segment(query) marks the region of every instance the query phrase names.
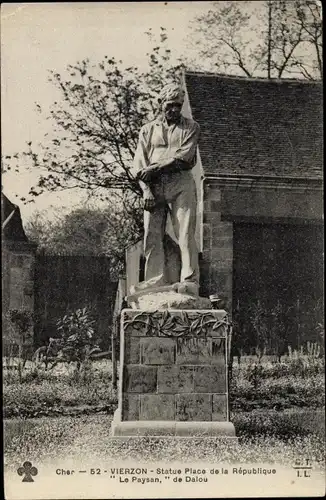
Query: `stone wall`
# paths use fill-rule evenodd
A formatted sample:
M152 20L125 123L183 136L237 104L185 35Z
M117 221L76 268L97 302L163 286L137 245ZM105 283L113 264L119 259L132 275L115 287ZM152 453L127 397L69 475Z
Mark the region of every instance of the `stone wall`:
M25 242L5 241L2 250L2 256L3 260L2 267L3 271L2 282L2 287L3 297L2 301L3 309L3 334L4 352L7 352L7 348L14 342L12 335L12 331L7 314L9 310L14 310L25 311L30 313L34 313L34 283L35 261L35 245ZM34 326L31 326L29 333L26 337L28 345L32 344L34 337Z
M5 242L2 254L4 259L3 268L3 282L4 304L4 309L12 309L34 311L34 282L35 260L35 245L27 243L10 241L11 242Z
M203 248L201 266L201 291L202 295L207 296L211 294L223 294L227 299L227 303L225 307L228 311L232 311L232 284L233 262L233 225L232 221L223 221L221 210L221 190L214 186L212 187L206 184L204 187L204 203L203 226Z
M226 339L228 327L228 319L225 311L169 311L147 312L127 309L122 312L121 329L122 333L121 356L122 368L120 394L122 421L190 421L207 421L224 422L228 420L227 355Z
M203 186L203 238L201 268L201 294L206 296L217 293L224 295L227 299L226 309L231 313L234 299L233 287L234 253L234 224L241 222L275 225L314 225L322 221L322 193L320 181L303 179L275 178L256 178L226 178L206 179ZM284 260L284 268L288 265Z

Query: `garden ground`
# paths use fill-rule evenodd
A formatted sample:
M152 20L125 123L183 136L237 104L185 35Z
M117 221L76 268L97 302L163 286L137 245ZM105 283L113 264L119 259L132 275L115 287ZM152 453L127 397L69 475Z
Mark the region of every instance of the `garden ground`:
M325 393L323 360L294 357L278 363L265 362L260 366L250 361L234 367L231 388L231 419L235 425L239 443L220 442L217 446L216 440L199 439L191 445L181 440L168 440L142 439L137 443L133 440L122 443L109 439L112 416L117 404L117 394L112 388L112 367L109 361L94 362L91 366L77 374L74 366L59 366L48 373L36 366L28 366L23 376L22 383L18 383L16 371L4 372L4 439L5 465L12 469L26 459L45 462L62 457L74 460L90 458L100 461L117 458L147 461L163 460L170 461L203 460L216 463L275 463L291 465L300 457L310 458L317 469L325 466L325 434L324 403Z
M273 436L260 436L252 438L239 438L238 444L223 442L217 444L216 440L202 439L195 440L192 447L187 441L177 440L176 442L151 439L143 439L137 444L132 440L123 442L118 445L116 441L110 442L110 425L112 416L101 414L76 417L62 417L21 420L17 419L12 419L5 422L5 466L11 468L16 467L26 459L44 463L62 459L74 461L91 459L95 462L102 463L110 459L134 459L142 462L159 461L187 461L202 460L213 463L236 463L253 464L257 463L293 465L299 457L310 458L315 468L324 469L324 439L313 434L293 437L286 440Z

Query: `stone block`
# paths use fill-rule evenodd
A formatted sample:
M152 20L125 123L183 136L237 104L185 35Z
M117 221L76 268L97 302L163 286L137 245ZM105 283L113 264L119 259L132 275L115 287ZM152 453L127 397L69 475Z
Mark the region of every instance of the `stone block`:
M10 308L13 309L19 309L23 308L23 302L24 296L23 298L22 288L18 286L11 286L10 289Z
M212 200L210 204L211 206L211 212L221 212L221 201L219 200Z
M194 392L201 393L226 393L226 367L225 363L220 365L204 366L196 366L194 369Z
M205 199L203 202L203 213L211 212L210 211L210 201Z
M212 246L211 256L212 258L213 267L228 267L230 259L232 262L233 256L233 251L232 247L224 248L217 248L216 246Z
M210 267L211 257L211 250L210 246L206 246L208 247L204 247L202 254L203 261L206 263L208 268Z
M212 265L211 264L210 269L211 286L215 288L215 290L223 290L223 293L228 292L228 293L232 291L233 282L232 269L223 268L219 269Z
M157 380L157 389L158 393L168 393L172 394L181 393L189 393L193 392L193 366L177 366L173 365L175 366L158 367Z
M34 297L32 296L27 295L23 295L22 304L24 309L28 310L29 311L33 311L34 309Z
M124 363L127 364L139 364L140 362L140 338L138 337L130 337L129 335L125 336L124 345Z
M25 257L24 255L16 254L11 253L10 258L10 262L12 267L16 267L21 268L24 266L25 261Z
M203 224L203 235L204 239L207 238L211 238L211 228L210 224Z
M123 406L122 415L123 415L122 419L125 420L139 420L140 410L140 396L139 394L135 394L129 395L124 394L123 397Z
M233 424L224 421L223 424L217 421L213 422L205 422L202 421L198 422L176 422L175 431L175 436L191 437L195 437L206 438L212 436L235 436L235 430Z
M157 368L152 366L132 365L128 365L124 367L123 376L123 392L128 392L147 393L156 392L157 378Z
M149 395L140 395L140 420L170 420L174 421L175 417L175 400L174 395L168 394L151 394Z
M215 218L212 222L212 233L213 235L228 236L233 237L233 223L231 222L222 222Z
M221 213L219 212L207 212L203 214L203 223L208 223L215 224L220 222L221 220Z
M222 194L221 190L216 188L217 187L212 188L212 187L208 190L207 194L207 198L210 202L212 200L221 201L222 195Z
M124 436L128 438L128 442L132 436L175 436L175 430L176 424L173 420L167 421L149 421L143 420L141 421L129 421L119 422L121 421L112 422L112 426L111 428L113 436L120 437ZM139 437L135 443L137 447L140 443L144 446L148 446L147 440L143 443L139 442ZM130 454L130 448L128 451L128 457Z
M177 394L176 397L176 421L211 421L212 419L211 394Z
M149 337L140 339L141 349L141 363L147 365L153 365L174 364L175 360L175 352L176 342L174 339L161 337Z
M162 421L142 421L118 422L112 423L111 432L108 443L111 451L119 458L128 452L128 457L138 461L144 458L141 454L141 450L152 446L156 449L160 450L161 459L170 460L171 455L182 458L189 448L197 449L199 454L196 458L201 458L207 463L207 452L212 456L216 455L216 451L221 446L223 447L238 446L238 439L235 435L235 430L234 425L230 422L184 422Z
M225 364L226 362L225 342L225 338L213 338L212 341L212 354L211 363L214 364ZM225 329L224 327L222 332L221 330L221 335L225 334ZM221 329L222 331L222 326Z
M210 338L186 338L178 338L177 341L176 364L181 364L190 365L197 364L209 364L212 353L212 344Z
M210 237L204 237L203 240L203 251L206 251L208 248L210 251L211 247L211 244L212 242Z
M24 294L29 296L33 296L34 292L34 282L29 280L26 280L23 287L23 292Z
M10 280L12 284L17 286L21 285L22 286L26 278L26 276L24 272L24 269L20 267L11 267L10 272Z
M229 249L232 255L233 247L233 237L231 236L222 236L216 233L215 232L212 238L212 248L215 249Z
M227 419L227 395L213 394L212 397L212 420L215 421L226 421Z

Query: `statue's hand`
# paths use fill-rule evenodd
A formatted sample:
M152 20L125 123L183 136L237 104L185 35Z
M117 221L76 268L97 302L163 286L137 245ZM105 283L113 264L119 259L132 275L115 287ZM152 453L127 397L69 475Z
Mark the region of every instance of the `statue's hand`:
M152 192L150 191L145 191L143 195L144 206L144 210L151 212L155 209L157 202L156 204L156 200Z
M157 178L161 171L162 170L160 166L156 165L147 168L140 171L138 175L138 180L140 180L146 183L152 182Z

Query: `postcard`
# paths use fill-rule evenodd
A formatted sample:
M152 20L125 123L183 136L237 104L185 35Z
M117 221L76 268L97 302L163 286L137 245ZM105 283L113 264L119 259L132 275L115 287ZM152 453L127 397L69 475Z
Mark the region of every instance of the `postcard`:
M325 362L323 300L322 117L322 4L317 1L235 1L2 3L1 16L2 190L3 352L4 483L6 500L185 498L322 497L325 491Z

